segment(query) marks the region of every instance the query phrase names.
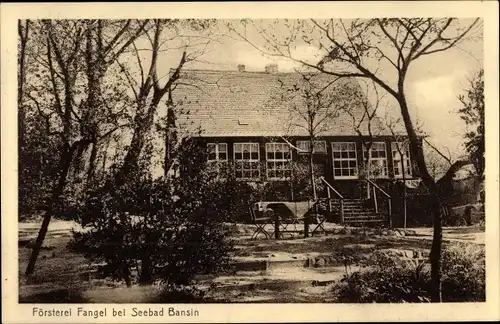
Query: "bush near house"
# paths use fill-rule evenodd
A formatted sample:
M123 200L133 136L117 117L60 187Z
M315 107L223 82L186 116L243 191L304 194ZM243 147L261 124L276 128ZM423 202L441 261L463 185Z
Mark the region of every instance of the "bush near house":
M230 262L228 254L232 246L228 231L224 224L228 219L226 189L222 186L216 174L204 168L202 163L193 163L197 157L197 153L191 150L186 150L178 155L180 167L198 165L200 170L184 170L179 177L158 179L153 181L150 177L139 177L133 181L129 180L118 187L112 178L100 187L87 193L78 210L77 217L86 231L75 233L70 245L73 250L80 252L99 265L98 270L101 276L124 282L129 286L136 282L143 284L162 283L166 289L166 295L193 284L197 275L222 272Z
M423 263L410 262L385 255L377 255L368 263L369 269L346 274L340 283L334 287L333 292L339 302L348 303L374 303L430 302L431 287L430 274L427 266ZM445 248L443 252L442 267L443 276L442 281L443 302L474 302L485 301L485 261L484 248L471 244L455 244Z
M90 231L75 234L71 247L96 262L103 264L98 268L101 275L125 282L130 286L135 279L140 283L148 284L158 281L170 286L189 285L197 274L211 273L223 269L228 261L228 251L232 248L223 222L227 220L227 216L220 204L220 191L215 190L216 182L198 181L186 183L181 179L169 181L161 180L154 182L146 182L137 188L106 186L90 194L81 213L82 224ZM128 213L129 209L124 206L136 205L135 211L143 211L135 216Z
M226 171L218 189L222 190L221 195L222 198L221 205L225 206L227 214L230 215L230 220L234 222L250 222L249 208L256 202L261 201L307 201L312 199L312 191L310 183L309 168L307 164L303 162L292 163L292 175L291 179L279 181L253 181L255 182L237 180L234 176L234 165L227 165ZM321 171L315 169L316 188L319 195L325 190L324 185L320 180ZM265 170L265 166L263 163L260 170Z

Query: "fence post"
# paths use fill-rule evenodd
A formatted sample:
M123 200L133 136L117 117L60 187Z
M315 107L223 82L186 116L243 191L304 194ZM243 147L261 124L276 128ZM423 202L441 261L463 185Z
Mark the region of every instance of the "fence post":
M341 225L344 225L344 204L343 199L340 200L341 216Z
M276 213L274 214L275 220L275 238L276 240L279 239L280 235L280 217Z
M311 217L310 214L306 214L306 216L304 220L304 238L310 237L309 236L309 227Z
M372 186L373 192L373 196L374 204L375 212L378 213L378 204L376 194L376 190L375 186Z
M388 209L389 223L389 227L392 228L392 201L390 197L388 200ZM405 227L406 229L406 225L405 223Z
M331 194L331 190L330 187L327 186L327 191L328 201L328 205L329 211L331 214L332 210Z

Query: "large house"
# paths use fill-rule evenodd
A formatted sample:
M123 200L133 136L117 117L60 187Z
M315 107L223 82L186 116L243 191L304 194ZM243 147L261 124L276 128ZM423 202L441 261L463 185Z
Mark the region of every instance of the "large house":
M180 107L189 111L189 118L183 122L200 131L193 133L197 141L207 149L207 160L211 163L222 165L229 163L234 165L235 177L240 180L257 183L289 181L293 176L292 164L299 161L308 161L311 133L314 134L313 159L318 178L323 177L329 192L317 193L324 196L328 194L333 198L354 199L373 199L374 192L381 199L387 195L393 195L394 180L403 179L403 169L407 180L417 179L417 174L404 136L395 136L383 126L383 122L377 117L370 121L365 117L364 94L356 80L351 78L335 80L331 77L312 73L305 79L303 74L279 72L277 65L267 65L264 71L256 72L245 71L245 67L240 65L236 71L194 70L184 70L172 93L173 101L181 103ZM307 96L318 91L305 91L301 86L313 90L320 87L328 88L322 98L311 99ZM369 155L369 165L367 172L363 172L365 154ZM367 190L367 177L377 190ZM368 140L372 144L369 153L364 148ZM313 133L309 123L311 119L315 119ZM315 118L309 118L311 110L316 112ZM318 104L319 100L330 101L324 105Z

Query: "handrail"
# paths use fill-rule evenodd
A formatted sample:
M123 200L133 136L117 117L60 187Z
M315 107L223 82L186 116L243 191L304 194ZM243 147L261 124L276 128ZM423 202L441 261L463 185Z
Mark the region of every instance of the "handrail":
M320 178L320 180L324 183L332 190L333 190L340 199L344 199L344 198L331 184L327 181L326 180L322 175Z
M378 189L381 193L385 195L388 200L388 206L387 214L389 222L389 227L393 228L392 227L392 209L391 196L387 193L375 183L371 180L370 179L366 179L366 181L372 185L373 193L373 201L376 212L378 212L378 204L376 194L376 190L374 189Z
M368 179L364 179L377 189L384 194L387 198L391 198L391 196L387 193L374 182L371 180L367 178Z

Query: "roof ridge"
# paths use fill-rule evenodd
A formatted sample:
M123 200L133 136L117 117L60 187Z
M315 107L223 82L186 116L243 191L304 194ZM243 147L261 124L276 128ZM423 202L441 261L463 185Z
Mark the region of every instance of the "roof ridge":
M300 74L300 72L292 71L282 71L274 72L270 73L265 71L253 71L245 70L247 71L227 70L203 69L191 69L183 68L180 72L194 72L215 73L221 73L242 74L259 74L270 75L291 74ZM321 74L321 72L305 72L303 73L314 74ZM175 68L170 68L171 73L172 72L176 70Z

